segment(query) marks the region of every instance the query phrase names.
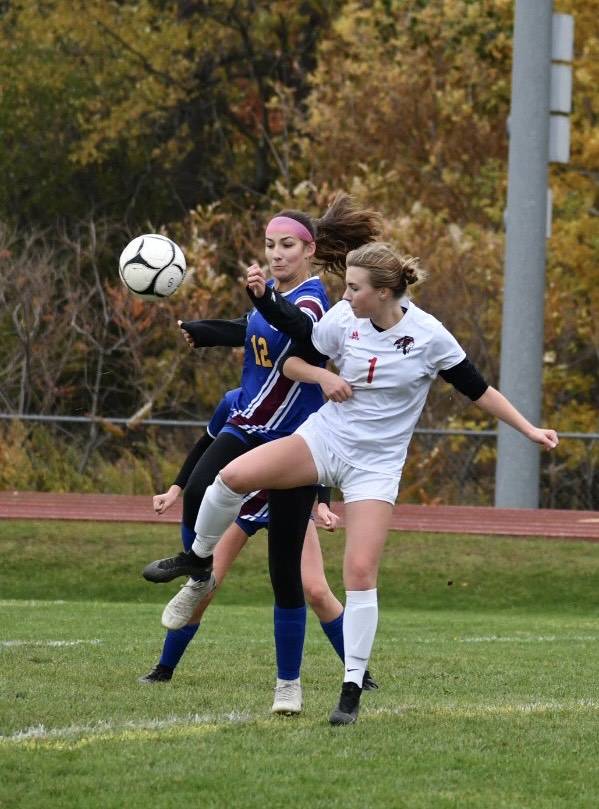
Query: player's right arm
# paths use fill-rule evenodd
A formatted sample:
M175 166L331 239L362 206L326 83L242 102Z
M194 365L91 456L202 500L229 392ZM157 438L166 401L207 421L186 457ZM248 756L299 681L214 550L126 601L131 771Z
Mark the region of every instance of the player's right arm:
M313 327L310 342L307 344L294 341L285 356L281 358L281 368L285 376L296 381L312 383L320 385L326 397L336 402L344 402L352 396L351 386L340 376L322 367L324 361L330 358L336 365L341 358L348 324L352 312L343 300L331 308Z
M313 365L300 357L288 355L282 366L282 371L287 378L297 381L320 385L326 398L336 402L344 402L353 395L351 387L342 377L317 365Z
M177 476L175 481L169 488L167 492L157 494L153 496L153 509L158 514L162 514L170 508L176 501L178 497L185 487L189 478L199 459L215 439L207 431L196 443L187 456Z
M239 347L244 346L247 327L247 314L239 318L231 320L213 320L177 321L187 343L193 348L222 346L229 347Z
M180 486L174 484L164 493L153 495L153 509L158 514L162 514L174 504L182 490Z
M167 492L159 494L153 496L153 509L158 514L162 514L172 506L187 484L189 478L199 460L214 440L226 422L233 402L240 389L235 389L227 391L215 409L207 427L206 433L202 435L188 454L174 482L170 487Z

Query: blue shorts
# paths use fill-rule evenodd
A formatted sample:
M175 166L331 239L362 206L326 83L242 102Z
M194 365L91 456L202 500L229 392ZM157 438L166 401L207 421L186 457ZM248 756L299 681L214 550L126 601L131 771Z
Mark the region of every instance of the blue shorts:
M261 529L268 529L268 521L255 521L240 517L238 517L235 522L244 532L249 537L251 537ZM314 521L314 516L310 514L310 519Z
M251 537L262 528L268 528L268 521L250 520L242 517L238 517L235 522L249 538Z

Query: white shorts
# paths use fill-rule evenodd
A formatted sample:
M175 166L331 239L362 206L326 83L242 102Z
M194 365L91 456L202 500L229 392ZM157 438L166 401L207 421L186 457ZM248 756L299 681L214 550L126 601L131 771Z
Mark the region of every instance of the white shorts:
M306 421L294 432L305 440L312 455L318 472L318 483L327 486L333 486L338 488L342 491L344 503L366 500L381 500L394 505L398 494L400 478L383 475L379 472L359 469L351 465L332 453L323 435Z

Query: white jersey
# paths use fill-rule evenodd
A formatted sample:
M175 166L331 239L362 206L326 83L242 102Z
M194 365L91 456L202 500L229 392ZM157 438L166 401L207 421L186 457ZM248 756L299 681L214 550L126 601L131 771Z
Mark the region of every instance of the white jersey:
M401 321L389 329L381 332L374 327L369 319L356 318L348 302L342 301L333 306L313 328L312 341L316 349L331 358L342 377L352 386L353 396L343 403L326 402L320 410L310 416L307 422L321 434L332 452L353 467L399 478L401 474L411 436L422 411L432 381L440 370L452 368L466 357L465 352L441 322L406 299L402 304L408 308Z

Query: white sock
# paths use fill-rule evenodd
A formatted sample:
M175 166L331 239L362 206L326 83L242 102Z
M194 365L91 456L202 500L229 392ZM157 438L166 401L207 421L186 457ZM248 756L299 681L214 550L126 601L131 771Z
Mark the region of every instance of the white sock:
M345 671L344 682L353 682L362 687L364 673L367 667L377 628L378 614L377 588L361 591L346 591L346 602L343 621L343 631L345 654Z
M226 529L238 516L244 496L233 491L226 485L218 474L213 484L206 489L199 509L195 525L196 537L192 545L192 550L198 557L206 557L211 555L215 546Z

